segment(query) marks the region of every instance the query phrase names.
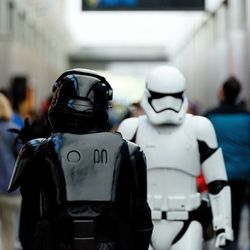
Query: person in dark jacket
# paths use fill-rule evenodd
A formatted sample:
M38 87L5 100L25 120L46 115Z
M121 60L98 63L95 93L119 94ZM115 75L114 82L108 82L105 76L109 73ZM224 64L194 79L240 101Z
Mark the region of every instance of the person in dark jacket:
M220 105L210 110L205 114L213 124L217 135L218 142L222 149L224 157L226 169L232 194L232 223L234 234L234 243L230 245L227 249L237 249L239 235L240 217L246 194L247 183L250 176L250 114L244 105L238 101L238 99L241 89L241 83L234 77L229 77L224 83L221 88L219 93Z
M34 139L25 144L21 149L9 187L9 191L13 191L20 186L23 201L22 205L21 240L23 250L94 250L98 249L123 250L147 250L152 232L151 212L147 202L147 182L145 156L138 146L132 143L125 141L119 133L106 132L108 128L108 109L112 96L112 89L104 77L93 71L82 69L74 69L65 72L58 78L53 88L53 98L49 110L49 120L53 129L53 134L47 139Z
M2 93L0 93L0 249L9 250L14 250L15 246L17 228L18 226L19 216L21 201L21 197L18 191L11 193L11 194L7 192L9 182L13 171L16 158L17 154L17 146L15 142L17 136L9 131L9 130L14 128L18 129L17 125L12 122L11 119L13 112L11 105L7 97Z

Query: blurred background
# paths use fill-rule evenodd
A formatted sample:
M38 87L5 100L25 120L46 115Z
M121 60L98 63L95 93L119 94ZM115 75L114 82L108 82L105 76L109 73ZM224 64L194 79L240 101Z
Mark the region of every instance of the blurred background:
M250 22L249 18L250 2L246 0L166 1L165 7L162 1L149 1L127 0L123 1L107 0L100 1L90 0L0 0L0 88L10 88L18 82L18 86L23 85L15 92L22 92L25 88L26 100L21 112L24 116L33 109L39 107L44 99L49 95L53 82L63 70L75 67L82 67L94 69L104 74L114 87L115 101L122 104L126 104L139 101L143 93L145 75L152 66L159 64L172 64L178 66L187 78L189 98L198 106L201 112L217 103L217 88L230 74L234 74L244 85L245 100L249 105L249 34Z
M111 112L117 123L131 112L131 107L141 100L145 84L145 78L149 70L154 66L162 64L169 64L177 66L183 73L187 79L188 97L196 113L201 113L218 103L218 88L231 75L237 76L243 86L241 99L249 108L250 102L250 72L249 68L250 54L250 0L244 0L153 0L22 0L0 0L0 89L8 93L12 100L14 110L18 112L22 118L29 117L47 108L48 103L53 83L62 72L70 68L89 68L104 74L114 89L114 107ZM245 232L245 238L244 242L249 241ZM247 229L246 221L242 228Z

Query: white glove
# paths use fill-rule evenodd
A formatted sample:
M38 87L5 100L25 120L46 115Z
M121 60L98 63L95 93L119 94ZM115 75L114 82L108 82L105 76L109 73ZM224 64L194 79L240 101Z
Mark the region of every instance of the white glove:
M223 247L224 247L231 241L233 241L233 231L232 229L228 227L229 228L222 229L222 231L216 236L215 245L216 248Z

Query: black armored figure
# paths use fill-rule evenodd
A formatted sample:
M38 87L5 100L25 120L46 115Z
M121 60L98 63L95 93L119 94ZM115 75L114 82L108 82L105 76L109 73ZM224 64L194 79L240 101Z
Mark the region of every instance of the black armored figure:
M147 202L146 165L144 155L138 146L123 139L119 133L108 132L108 110L109 104L112 99L112 88L104 77L93 71L84 69L73 69L63 73L56 81L53 88L53 98L49 110L49 120L53 129L53 134L47 139L34 139L26 143L22 148L19 154L9 187L10 192L20 187L23 200L20 227L20 240L24 250L147 250L152 232L151 212Z

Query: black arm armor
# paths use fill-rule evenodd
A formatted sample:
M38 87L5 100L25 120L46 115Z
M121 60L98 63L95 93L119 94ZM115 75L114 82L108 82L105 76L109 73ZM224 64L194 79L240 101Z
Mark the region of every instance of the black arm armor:
M34 139L25 144L24 145L21 149L19 153L18 157L16 161L14 170L12 174L12 177L9 184L8 191L9 192L11 192L22 186L22 185L27 182L25 180L29 181L29 177L27 176L32 176L38 165L39 161L39 159L37 159L37 154L39 147L44 141L44 139Z
M20 187L20 189L22 196L22 205L20 219L20 231L19 229L20 237L20 241L23 249L32 249L34 239L36 224L37 221L40 216L40 183L39 179L40 167L40 163L43 162L41 154L42 145L46 145L46 140L42 139L35 139L28 142L22 147L18 157L16 163L9 186L8 191L10 192L15 190Z
M224 187L228 185L228 182L224 180L215 180L217 181L213 181L208 184L208 192L211 194L215 195L219 193Z
M200 162L201 164L213 154L218 148L210 148L205 141L197 140L200 154Z
M153 227L151 216L151 211L149 206L147 202L147 173L145 156L143 152L141 151L139 147L134 148L135 144L129 143L130 157L132 164L134 174L133 175L134 179L135 195L136 195L135 202L135 214L134 218L135 222L134 227L135 250L146 250L148 249ZM133 150L132 148L133 145Z

